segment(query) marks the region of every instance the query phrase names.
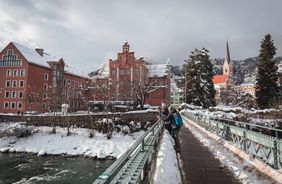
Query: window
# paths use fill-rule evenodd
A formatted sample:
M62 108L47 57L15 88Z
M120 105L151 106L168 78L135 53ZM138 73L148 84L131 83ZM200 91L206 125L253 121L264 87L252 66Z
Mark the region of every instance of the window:
M71 109L73 106L73 102L71 100L70 105Z
M43 109L47 109L47 104L45 103L43 103L42 106Z
M74 82L75 83L72 79L72 86L74 86Z
M63 80L63 85L66 86L66 79Z
M45 73L44 76L44 80L48 80L48 74Z
M17 81L15 80L13 80L13 87L17 87Z
M6 80L5 88L6 87L10 87L11 85L11 81L10 80Z
M48 84L46 83L44 83L43 89L46 90L48 90Z
M26 70L22 69L20 71L20 76L23 77L25 76L25 71Z
M67 80L69 87L71 83L71 81L70 80Z
M22 102L18 102L18 109L22 109Z
M9 98L10 96L10 91L5 91L5 98Z
M11 109L15 109L16 107L16 102L11 102Z
M16 77L18 76L18 70L13 70L13 76Z
M17 92L16 91L12 91L11 94L11 98L16 98L17 94Z
M116 76L116 69L112 69L111 72L111 76Z
M47 93L45 93L44 92L43 97L44 100L47 99Z
M124 69L120 69L120 75L124 75Z
M4 102L4 109L9 109L9 102Z
M19 91L18 94L18 98L23 98L23 91Z
M8 77L12 76L11 70L6 70L6 77Z
M19 87L24 87L24 82L25 81L21 80L19 82Z

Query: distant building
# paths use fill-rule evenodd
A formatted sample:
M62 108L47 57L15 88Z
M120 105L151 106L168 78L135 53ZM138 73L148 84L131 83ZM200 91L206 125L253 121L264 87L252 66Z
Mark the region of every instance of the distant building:
M216 91L215 99L217 100L220 98L220 94L222 90L222 89L226 89L229 86L227 85L231 85L232 81L231 79L232 77L232 64L230 59L230 55L228 42L226 42L226 48L225 57L223 65L223 74L221 75L214 75L212 80L214 85L214 87Z
M172 76L171 81L171 104L175 107L177 108L178 107L184 102L184 91L185 89L181 86L177 85L179 81L183 81L183 78L179 76Z
M66 70L66 65L63 58L55 57L45 53L43 49L37 49L33 50L14 42L11 42L1 51L0 56L0 113L13 113L31 111L42 112L46 112L51 108L56 109L60 109L61 104L65 103L69 104L71 111L81 110L82 106L81 98L78 92L81 87L85 87L89 83L89 79Z
M106 66L101 78L105 84L112 82L111 95L113 103L122 102L126 102L131 104L136 101L136 90L139 90L135 87L149 84L152 88L149 92L148 96L146 99L145 103L154 106L158 106L162 103L170 103L170 68L169 64L154 64L148 63L141 57L137 59L135 57L135 53L130 50L130 45L126 41L122 47L122 52L117 53L117 60L109 59L108 66ZM97 101L101 100L101 96L96 98L96 102Z

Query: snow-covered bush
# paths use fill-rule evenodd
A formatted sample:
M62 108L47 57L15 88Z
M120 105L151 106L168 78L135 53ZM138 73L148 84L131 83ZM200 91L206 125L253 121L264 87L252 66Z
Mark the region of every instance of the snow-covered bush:
M27 137L38 131L32 126L27 126L21 123L16 123L14 124L2 124L0 128L0 137L4 137L4 136L8 137L13 136L20 138L23 137Z

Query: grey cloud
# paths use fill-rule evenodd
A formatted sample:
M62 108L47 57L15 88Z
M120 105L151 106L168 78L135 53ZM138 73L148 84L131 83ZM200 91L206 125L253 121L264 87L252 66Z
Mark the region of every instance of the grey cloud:
M278 51L278 55L282 55L282 25L277 21L280 16L280 9L282 2L278 0L267 1L263 0L240 0L236 1L216 0L180 0L176 1L166 0L145 1L129 0L123 0L119 1L111 0L100 1L96 0L50 0L46 1L38 0L14 0L8 1L0 0L0 12L10 19L4 22L0 20L0 47L11 40L22 42L28 46L40 46L55 54L63 57L67 60L68 64L85 72L95 69L109 57L116 58L116 53L121 50L122 43L126 40L131 44L131 48L136 51L136 57L143 56L157 62L165 62L167 58L171 58L173 64L182 64L194 48L199 48L203 46L209 49L211 57L224 57L225 40L229 39L231 55L233 59L241 59L254 56L258 54L261 39L268 33L272 35ZM30 33L26 39L22 35Z

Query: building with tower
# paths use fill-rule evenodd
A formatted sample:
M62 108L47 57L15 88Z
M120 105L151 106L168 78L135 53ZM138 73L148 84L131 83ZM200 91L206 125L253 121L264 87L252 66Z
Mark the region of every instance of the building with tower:
M220 96L221 91L224 89L228 88L228 85L232 85L232 64L231 62L229 48L228 42L227 40L226 45L225 56L223 66L223 74L221 75L214 75L212 80L214 85L214 87L216 91L215 99L218 100Z
M117 53L117 59L109 59L108 64L104 65L104 67L109 67L102 70L104 71L97 83L96 79L97 89L99 86L98 82L106 85L111 83L110 90L110 100L113 105L120 104L133 104L140 103L140 99L145 98L145 102L143 103L153 106L158 106L162 103L170 104L170 63L162 64L154 64L146 62L143 57L135 58L135 52L131 51L128 42L125 42L122 47L122 52ZM96 104L97 103L102 100L102 94L95 97Z

